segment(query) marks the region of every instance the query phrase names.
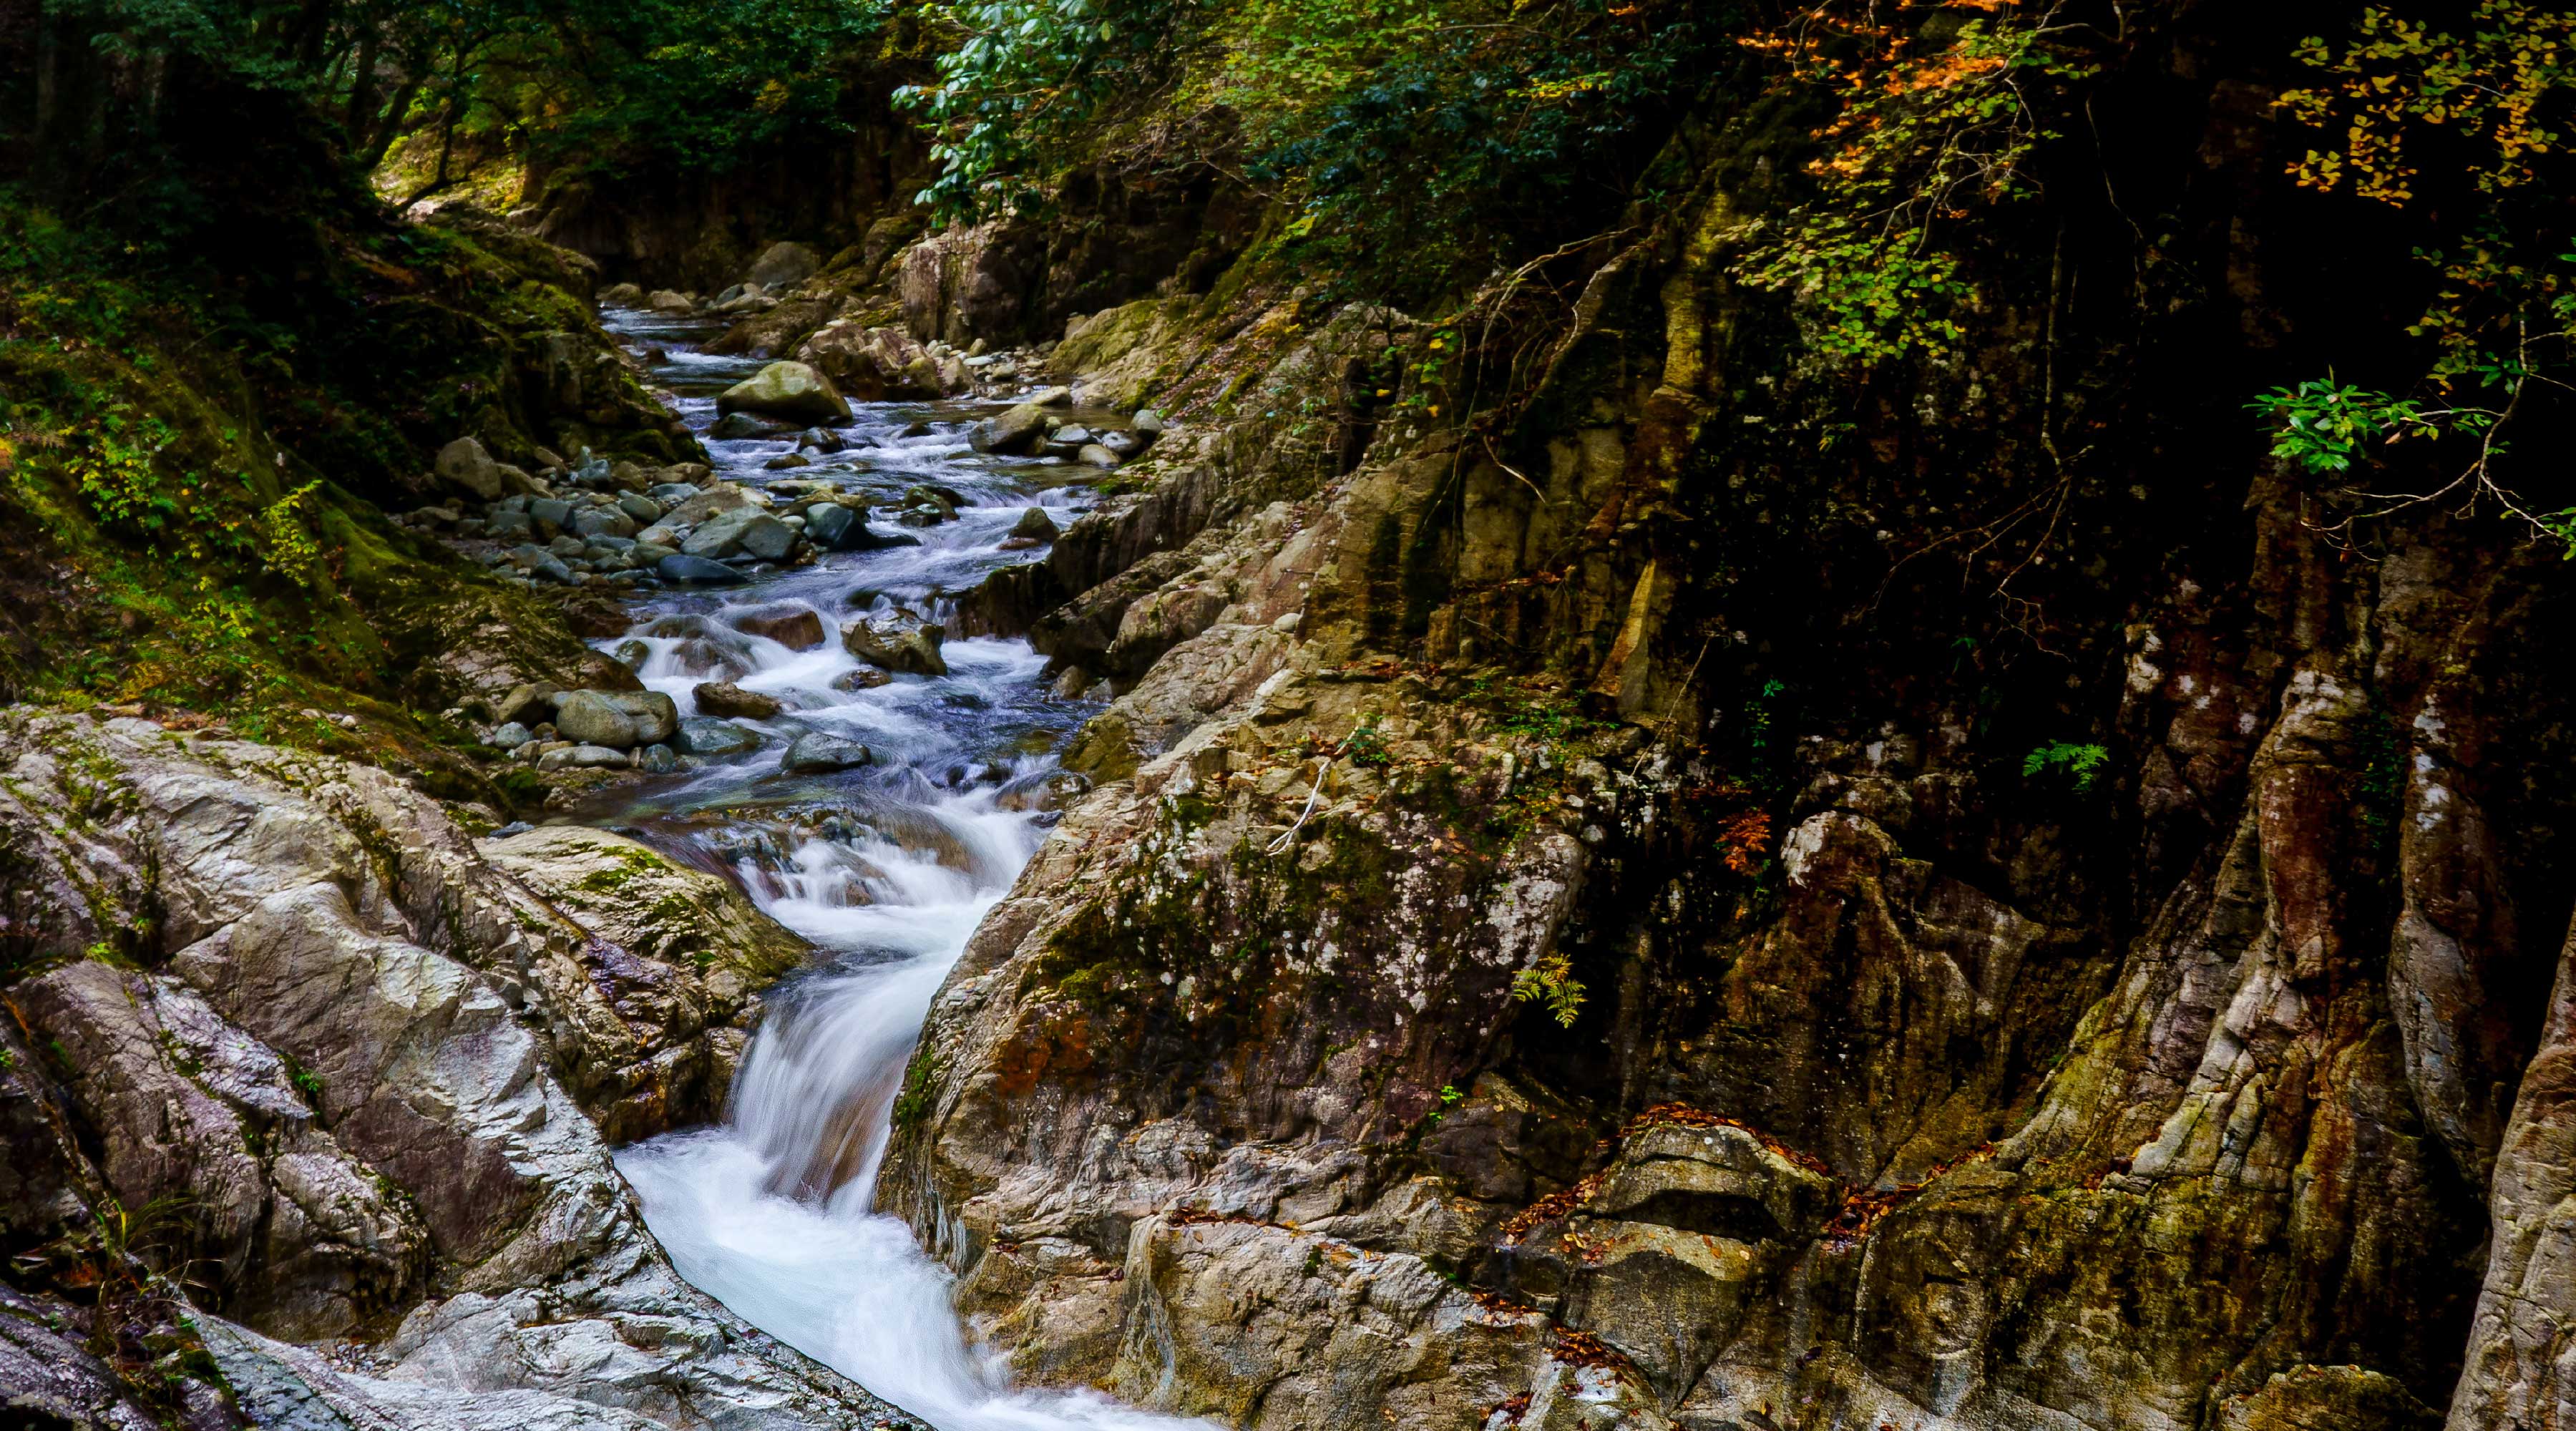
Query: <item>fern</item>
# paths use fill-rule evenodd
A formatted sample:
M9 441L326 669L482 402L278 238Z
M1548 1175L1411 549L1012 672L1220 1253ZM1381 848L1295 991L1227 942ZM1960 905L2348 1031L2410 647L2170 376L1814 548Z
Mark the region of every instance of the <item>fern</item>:
M2108 760L2108 750L2103 745L2052 742L2033 749L2024 759L2022 773L2025 778L2034 778L2052 770L2071 775L2076 791L2090 792Z

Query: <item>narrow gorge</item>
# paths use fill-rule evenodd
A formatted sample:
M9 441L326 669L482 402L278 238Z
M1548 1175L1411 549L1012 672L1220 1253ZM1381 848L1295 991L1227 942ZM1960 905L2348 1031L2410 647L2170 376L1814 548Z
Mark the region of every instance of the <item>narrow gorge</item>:
M2395 5L1637 0L466 0L436 9L329 0L0 0L0 1319L0 1427L335 1431L1335 1431L2576 1431L2576 409L2576 19L2520 0Z

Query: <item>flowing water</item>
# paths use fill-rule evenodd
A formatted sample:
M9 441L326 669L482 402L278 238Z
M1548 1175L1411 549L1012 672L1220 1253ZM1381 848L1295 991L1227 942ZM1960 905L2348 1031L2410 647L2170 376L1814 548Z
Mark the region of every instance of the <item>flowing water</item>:
M1018 1390L965 1336L951 1307L946 1270L921 1254L906 1224L870 1209L893 1100L933 994L971 932L1043 839L1046 814L1031 807L1055 771L1051 750L1090 708L1049 699L1039 679L1043 662L1023 641L950 640L943 649L951 673L848 690L861 665L836 640L844 620L900 606L937 618L944 599L1002 565L1044 555L998 549L1013 523L1033 504L1064 525L1089 498L1060 465L977 457L964 439L973 406L893 403L860 408L850 451L789 473L764 470L793 440L708 441L721 475L746 483L825 480L892 498L910 484L931 481L971 498L957 521L915 531L922 544L838 555L716 592L664 590L639 601L634 634L602 645L643 642L640 676L692 714L695 684L724 679L782 701L779 718L741 723L774 739L758 753L661 780L593 815L704 864L734 869L762 908L818 946L821 967L771 995L769 1016L748 1050L724 1126L670 1135L623 1151L617 1161L642 1198L647 1221L683 1275L762 1328L946 1431L1179 1426L1093 1395ZM611 311L609 325L635 346L661 348L653 370L702 435L714 417L713 395L760 364L697 352L705 325ZM784 741L807 729L860 740L877 754L872 767L793 779L778 773ZM828 639L806 651L736 630L737 617L815 612Z

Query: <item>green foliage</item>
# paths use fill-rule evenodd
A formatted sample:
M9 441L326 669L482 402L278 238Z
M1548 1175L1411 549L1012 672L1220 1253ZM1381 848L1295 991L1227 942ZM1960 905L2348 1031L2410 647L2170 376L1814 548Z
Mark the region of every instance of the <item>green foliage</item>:
M1828 5L1809 18L1841 39L1834 46L1811 48L1807 28L1757 44L1782 56L1792 90L1832 106L1831 119L1814 133L1825 149L1807 168L1815 194L1754 233L1735 271L1749 286L1796 295L1801 334L1811 350L1833 364L1863 369L1903 357L1946 355L1963 336L1955 315L1973 294L1960 246L1973 207L2015 204L2038 194L2027 164L2035 148L2053 136L2033 91L2063 87L2094 72L2091 64L2061 48L2067 31L2007 11L1951 26L1917 15L1911 33L1877 23L1875 8L1859 20L1839 20Z
M1561 1027L1570 1028L1578 1017L1586 992L1585 986L1573 977L1570 961L1562 955L1551 953L1540 957L1533 965L1516 972L1512 986L1512 995L1517 1002L1542 1004Z
M1639 146L1726 69L1746 16L1736 4L1657 0L1428 0L1257 2L1237 4L1219 32L1227 62L1210 84L1211 98L1241 106L1253 180L1278 185L1312 225L1299 247L1417 301L1487 274L1519 253L1598 230L1636 194L1629 187L1649 157Z
M1642 163L1628 148L1702 89L1738 28L1734 7L1677 0L961 0L945 11L961 37L937 62L937 78L900 96L931 127L942 171L920 197L943 221L961 222L1033 204L1046 181L1150 104L1206 122L1145 143L1148 159L1206 159L1274 192L1301 213L1282 242L1309 269L1361 268L1381 281L1425 291L1483 275L1503 252L1615 211L1629 196L1619 188Z
M1787 685L1776 679L1766 679L1744 708L1745 741L1748 767L1757 788L1776 792L1784 786L1790 774L1789 753L1786 743L1775 729L1777 711L1787 692Z
M964 31L961 41L937 59L935 81L897 91L897 102L917 112L934 136L933 157L942 166L933 183L916 197L943 222L965 222L1032 201L1036 182L1066 161L1070 145L1115 97L1154 86L1162 72L1165 35L1182 11L1176 0L961 0L949 7L947 18Z
M2035 748L2025 756L2021 771L2025 778L2035 778L2051 771L2071 776L2074 789L2080 792L2091 792L2108 760L2108 749L2103 745L2053 742Z
M857 58L879 41L896 0L452 0L433 6L389 0L317 0L291 7L264 0L55 0L56 24L101 54L216 70L235 83L288 94L338 125L344 153L358 169L372 169L400 137L415 130L436 138L438 188L456 180L445 159L457 139L487 138L554 167L615 168L641 153L680 167L725 167L751 148L796 133L844 127L844 100Z
M2418 404L2348 385L2338 385L2330 372L2326 378L2277 389L2247 405L2278 427L2272 451L2276 458L2294 462L2312 472L2339 474L2350 471L2369 442L2395 442L2411 431L2421 432L2429 429Z
M2457 438L2463 465L2450 481L2420 492L2346 494L2350 514L2336 529L2447 496L2467 509L2490 503L2531 532L2576 550L2567 513L2544 510L2526 498L2510 470L2507 434L2536 384L2563 388L2571 378L2571 341L2576 341L2576 253L2564 198L2576 178L2564 137L2576 104L2576 12L2527 0L2475 0L2463 31L2442 30L2385 6L2364 7L2342 45L2311 36L2296 51L2318 82L2281 96L2283 114L2319 130L2321 142L2289 167L2301 186L2437 215L2470 216L2453 245L2416 251L2434 281L2434 295L2407 331L2433 351L2413 395L2399 398L2312 382L2256 402L2286 424L2277 451L2324 475L2346 475L2362 440Z
M310 1103L318 1104L324 1093L324 1083L319 1074L305 1067L292 1056L281 1056L288 1082Z
M494 32L481 51L482 75L468 120L525 146L528 154L553 166L618 171L640 158L684 168L724 169L752 150L797 135L812 137L847 129L847 96L886 29L890 0L576 0L536 7L485 0L494 14Z
M1342 744L1341 750L1354 764L1373 769L1383 769L1392 764L1392 755L1374 717L1370 717L1355 727Z

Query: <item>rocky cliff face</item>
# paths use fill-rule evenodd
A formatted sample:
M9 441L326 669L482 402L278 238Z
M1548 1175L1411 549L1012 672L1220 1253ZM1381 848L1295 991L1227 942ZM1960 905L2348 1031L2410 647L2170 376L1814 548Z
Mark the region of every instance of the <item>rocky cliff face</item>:
M2572 595L2560 563L2481 524L2418 507L2357 542L2329 538L2306 478L2273 466L2237 408L2303 331L2335 331L2300 257L2318 236L2283 189L2258 26L2187 16L2133 77L2166 116L2109 175L2115 194L2157 195L2158 255L2136 270L2115 212L2080 199L1964 357L1905 392L1853 389L1789 356L1781 314L1728 277L1766 186L1765 130L1722 115L1675 141L1688 201L1568 259L1537 318L1507 292L1440 326L1258 284L1086 318L1056 360L1101 393L1134 385L1189 421L1037 567L968 604L1118 696L1067 757L1098 780L974 940L931 1012L882 1193L960 1273L959 1304L1022 1372L1246 1426L1788 1426L2543 1427L2566 1420L2565 1080L2570 679L2544 651Z
M194 1424L327 1425L876 1427L904 1419L847 1382L764 1337L679 1281L648 1234L604 1144L712 1115L765 985L802 953L729 887L611 835L562 830L477 842L432 801L380 770L134 719L97 721L16 710L5 716L10 763L0 783L0 848L7 850L5 1106L14 1134L4 1222L20 1272L85 1295L78 1304L10 1294L8 1335L38 1406L82 1425L138 1386L171 1385Z

